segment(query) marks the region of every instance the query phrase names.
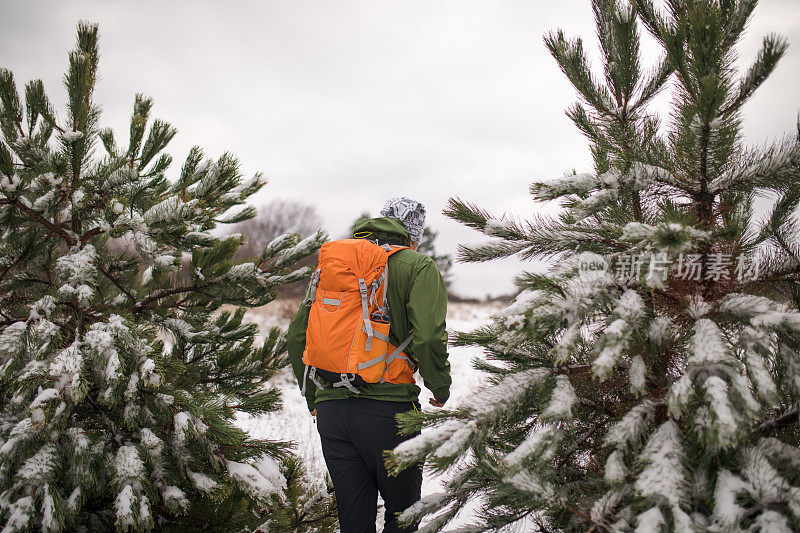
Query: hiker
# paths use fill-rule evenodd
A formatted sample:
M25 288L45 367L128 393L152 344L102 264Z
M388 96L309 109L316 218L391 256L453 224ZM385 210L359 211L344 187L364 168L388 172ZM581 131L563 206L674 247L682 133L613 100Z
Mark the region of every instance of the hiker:
M316 416L324 458L335 488L340 526L343 533L375 532L378 491L385 502L385 532L416 531L416 526L400 528L396 515L420 499L422 478L421 464L390 477L386 471L383 453L415 435L399 436L395 415L420 408L413 372L418 370L424 384L433 394L430 404L440 408L447 401L451 382L445 323L447 299L444 282L433 259L415 251L422 238L425 206L409 198L392 198L381 211L382 217L357 221L352 238L326 243L320 251L320 266L312 278L306 298L288 329L288 354L311 414Z

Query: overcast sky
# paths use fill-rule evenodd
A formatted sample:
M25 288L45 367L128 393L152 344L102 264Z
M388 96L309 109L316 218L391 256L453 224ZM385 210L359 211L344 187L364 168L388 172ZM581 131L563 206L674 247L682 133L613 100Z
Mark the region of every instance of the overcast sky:
M172 122L180 131L167 150L175 157L174 174L191 145L198 144L215 157L228 149L240 157L246 175L262 170L270 180L258 200L291 199L315 205L331 235L342 236L356 215L364 211L377 212L387 197L405 195L427 205L429 225L439 232L439 251L454 253L458 243L481 241L481 236L440 215L449 197L458 196L496 213L523 217L544 208L531 202L526 188L533 179L558 177L568 170L591 171L588 146L562 111L576 100L574 92L541 42L545 32L562 27L567 35L583 37L596 63L598 56L589 0L485 0L237 1L0 1L0 65L13 70L18 86L40 77L58 110L64 110L65 94L61 84L78 19L100 23L101 76L95 97L105 110L101 122L125 137L134 94L140 91L154 98L154 116ZM776 31L791 42L787 57L748 105L744 125L748 140L761 143L793 130L800 104L800 1L796 0L761 0L740 51L742 65L753 60L763 35ZM507 261L455 266L455 291L477 296L510 292L513 276L523 268L541 269L541 265ZM659 50L646 42L644 65L651 65Z

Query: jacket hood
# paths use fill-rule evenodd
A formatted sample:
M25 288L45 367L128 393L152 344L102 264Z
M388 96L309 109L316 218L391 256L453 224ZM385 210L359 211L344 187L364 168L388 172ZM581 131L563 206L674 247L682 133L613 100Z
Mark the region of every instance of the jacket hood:
M395 218L387 217L377 217L379 218L360 219L354 225L353 236L359 238L377 239L385 242L396 241L400 244L410 247L411 241L409 233L401 221ZM372 235L365 235L368 233Z

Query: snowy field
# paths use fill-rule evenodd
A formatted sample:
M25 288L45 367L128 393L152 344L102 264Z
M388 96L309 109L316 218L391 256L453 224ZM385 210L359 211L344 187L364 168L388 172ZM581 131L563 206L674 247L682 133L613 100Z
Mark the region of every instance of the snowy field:
M254 436L293 441L297 444L297 451L305 460L312 479L323 481L327 472L323 458L319 438L313 418L309 413L290 368L285 368L272 379L272 384L283 391L284 410L257 417L246 415L239 419L240 425ZM472 358L481 354L477 348L450 348L449 353L453 383L447 406L453 406L464 400L471 392L482 385L481 373L471 367ZM452 303L448 305L447 327L449 332L471 330L487 322L491 315L502 308L498 303L476 304ZM295 301L281 300L248 313L247 319L258 324L265 331L274 324L286 329L298 305ZM422 496L441 491L440 480L426 472L423 481ZM432 395L423 387L420 399L423 409L436 409L427 402ZM470 516L469 509L465 509L452 526L469 523ZM378 532L383 528L382 505L378 517Z

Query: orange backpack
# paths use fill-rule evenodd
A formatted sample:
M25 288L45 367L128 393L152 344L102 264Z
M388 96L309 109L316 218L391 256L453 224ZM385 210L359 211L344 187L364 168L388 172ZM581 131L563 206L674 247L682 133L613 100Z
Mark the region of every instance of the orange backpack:
M406 246L378 245L365 239L343 239L326 243L321 247L318 267L312 277L304 304L310 307L303 361L306 366L302 387L305 393L306 378L310 378L320 389L326 387L319 377L336 387L345 387L357 394L359 385L365 383L413 383L414 362L403 352L412 339L412 334L397 347L389 343L390 316L386 297L388 285L388 257Z

